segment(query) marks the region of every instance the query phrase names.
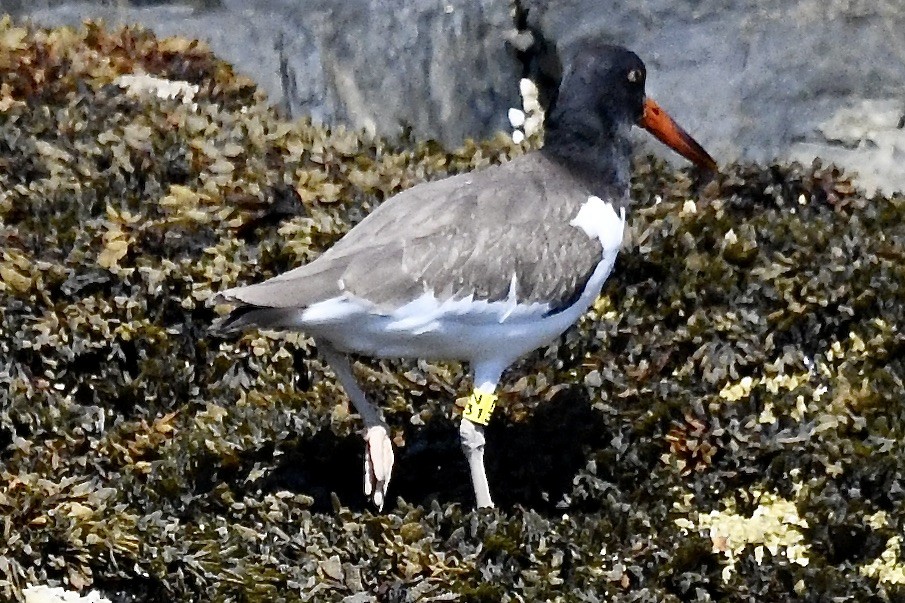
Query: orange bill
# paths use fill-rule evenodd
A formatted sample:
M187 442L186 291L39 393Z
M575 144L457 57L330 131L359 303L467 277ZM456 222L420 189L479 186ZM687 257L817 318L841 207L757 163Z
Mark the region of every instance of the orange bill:
M710 155L655 102L649 98L645 100L643 115L638 125L646 129L662 142L681 155L700 167L713 171L717 171L717 165Z

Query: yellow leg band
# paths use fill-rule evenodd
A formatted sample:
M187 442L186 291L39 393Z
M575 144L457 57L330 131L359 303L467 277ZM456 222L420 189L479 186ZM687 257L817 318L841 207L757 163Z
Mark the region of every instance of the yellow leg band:
M483 425L487 425L495 408L498 396L492 393L484 393L477 391L473 391L467 402L462 416L473 422Z

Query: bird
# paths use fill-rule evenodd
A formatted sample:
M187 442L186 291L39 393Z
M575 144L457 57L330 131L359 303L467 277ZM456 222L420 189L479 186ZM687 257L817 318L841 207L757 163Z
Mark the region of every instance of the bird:
M395 459L389 431L380 409L369 400L353 375L351 356L461 361L469 366L474 383L459 424L459 438L466 457L477 507L493 507L485 465L485 429L495 408L502 373L519 358L555 340L589 310L612 271L623 241L628 209L633 126L640 126L703 170L717 172L716 161L645 92L646 66L633 51L589 37L563 51L560 87L545 117L543 146L501 164L413 186L389 198L313 261L264 281L221 291L216 301L234 306L219 327L226 332L251 328L299 331L311 336L320 355L330 367L364 424L364 493L379 510L384 505Z

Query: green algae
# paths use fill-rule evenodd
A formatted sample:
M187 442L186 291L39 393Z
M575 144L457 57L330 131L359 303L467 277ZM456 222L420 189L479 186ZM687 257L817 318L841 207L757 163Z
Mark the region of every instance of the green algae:
M489 472L500 510L475 512L453 421L469 385L455 364L367 362L359 369L369 391L385 408L399 451L387 512L375 515L360 492L361 446L354 417L305 336L251 332L230 341L210 333L212 293L235 284L260 280L317 256L380 201L419 182L501 161L524 150L502 137L448 152L431 143L395 143L282 119L251 86L196 42L157 39L139 28L110 32L94 23L77 30L18 27L0 22L0 242L0 510L0 597L18 599L25 584L48 583L101 590L116 600L312 600L465 601L891 600L901 597L905 406L903 352L905 197L863 197L833 166L729 165L712 182L646 158L636 162L631 239L594 309L557 343L530 356L509 372L489 435ZM198 86L191 98L129 93L116 79L133 71ZM771 536L758 539L756 521L770 516Z

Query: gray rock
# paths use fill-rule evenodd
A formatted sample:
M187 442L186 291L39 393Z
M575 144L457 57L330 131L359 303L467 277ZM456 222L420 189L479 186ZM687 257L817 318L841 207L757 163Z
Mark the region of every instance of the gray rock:
M887 192L905 190L905 133L901 121L905 113L905 15L900 4L892 1L823 0L737 0L719 5L663 0L642 0L613 11L611 3L600 0L522 0L530 25L561 44L590 32L635 49L649 67L648 91L721 162L736 160L797 160L808 164L818 157L859 173L857 182L869 190L880 188Z
M161 36L178 35L206 40L217 54L254 79L270 98L292 116L309 115L321 123L343 124L393 138L408 129L416 139L434 138L452 147L469 137L484 138L507 128L506 109L519 105L518 80L520 65L505 40L513 28L508 5L497 0L410 2L398 0L269 0L253 2L221 0L216 8L176 2L151 6L107 5L96 2L43 2L44 7L25 7L19 2L0 0L0 9L13 10L41 25L75 25L86 19L102 19L110 25L140 23Z
M642 0L615 8L605 0L519 0L529 26L554 43L564 44L581 35L598 35L637 50L650 68L648 89L721 163L736 160L797 160L807 163L818 157L859 173L858 182L867 189L905 190L905 128L905 15L897 2L856 0L734 0L719 6L670 0ZM105 6L95 2L0 0L0 9L16 9L41 24L75 23L86 17L105 19L109 23L141 22L162 35L179 34L208 40L216 52L255 79L271 98L295 116L306 114L328 124L344 123L386 136L395 136L408 126L416 139L433 138L454 146L467 137L481 138L507 128L506 109L519 105L517 81L524 69L505 40L521 47L530 36L516 36L509 5L501 0L346 0L337 3L330 0L197 0L190 4L172 2L149 6ZM638 136L651 151L671 156L648 137Z

